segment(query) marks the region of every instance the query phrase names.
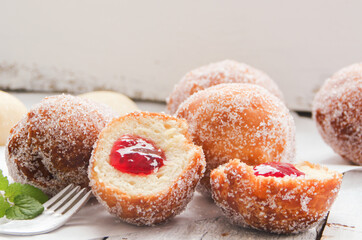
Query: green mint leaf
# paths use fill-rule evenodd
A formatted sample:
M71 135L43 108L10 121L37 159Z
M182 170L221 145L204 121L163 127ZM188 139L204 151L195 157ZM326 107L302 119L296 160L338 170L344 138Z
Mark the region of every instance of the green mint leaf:
M0 169L0 190L6 190L7 186L8 188L9 183L7 177L3 175L2 169L1 171Z
M5 214L6 210L10 207L10 205L2 195L0 195L0 218L2 218Z
M19 220L23 220L30 219L34 218L39 215L44 211L44 207L37 200L32 197L27 195L22 194L20 195L15 196L14 201L14 205L6 210L6 216L8 219Z
M48 196L45 194L39 189L35 187L28 184L12 183L7 188L5 192L5 197L6 197L12 202L13 202L15 197L20 194L27 195L34 198L42 204L46 202L48 200Z

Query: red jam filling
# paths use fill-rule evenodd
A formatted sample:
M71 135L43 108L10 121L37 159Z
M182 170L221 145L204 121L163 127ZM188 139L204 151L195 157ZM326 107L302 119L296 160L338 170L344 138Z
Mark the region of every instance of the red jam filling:
M304 173L295 168L292 164L288 163L271 162L269 163L261 164L254 167L254 174L258 176L271 177L279 177L292 176L296 177L305 175Z
M165 154L161 149L156 147L154 143L141 137L130 135L123 135L115 142L111 151L110 158L110 164L116 169L124 173L127 173L141 175L147 175L158 171L158 169L164 165L165 158Z

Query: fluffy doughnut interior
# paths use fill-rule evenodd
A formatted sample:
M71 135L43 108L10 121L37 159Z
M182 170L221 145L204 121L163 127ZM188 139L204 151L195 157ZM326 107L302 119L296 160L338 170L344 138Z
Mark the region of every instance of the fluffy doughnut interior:
M308 162L304 162L296 164L295 165L296 168L306 174L303 176L304 178L309 179L316 179L321 180L323 179L334 178L336 174L336 172L328 169L319 165L312 164Z
M305 230L317 224L319 220L325 216L333 203L338 193L342 179L342 175L337 172L318 165L307 162L294 165L298 169L306 174L296 177L291 175L289 176L279 177L256 175L252 166L249 166L237 159L234 159L212 171L211 176L211 183L214 200L231 222L243 227L250 227L261 230L280 234L283 233L297 233Z
M185 133L187 128L186 123L180 124L174 120L160 121L156 118L139 118L135 119L125 116L123 120L113 124L111 128L106 129L103 136L99 141L98 145L99 149L94 157L96 160L95 171L98 175L99 180L104 182L108 186L114 187L130 195L152 195L158 192L168 189L176 178L181 175L183 171L189 164L192 157L196 152L196 148L192 148L186 138ZM158 148L160 148L165 152L166 158L163 165L157 172L147 175L137 175L125 173L117 170L110 165L109 156L114 143L118 139L124 134L129 134L152 140Z

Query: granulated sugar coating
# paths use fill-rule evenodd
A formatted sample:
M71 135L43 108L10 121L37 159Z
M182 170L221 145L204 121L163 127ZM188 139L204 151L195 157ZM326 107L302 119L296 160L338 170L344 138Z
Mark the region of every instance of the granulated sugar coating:
M164 114L157 113L135 112L113 120L100 134L90 161L89 172L90 183L93 193L101 204L110 212L126 222L137 225L153 225L161 223L182 212L191 199L196 187L204 173L206 165L204 155L201 148L193 144L187 130L187 122ZM125 135L137 136L153 143L164 152L165 157L162 165L150 174L143 175L120 171L112 166L110 156L114 143ZM137 151L143 152L147 149L139 147Z
M286 176L282 178L258 176L255 175L252 167L245 164L236 158L212 171L211 176L212 197L223 212L232 223L245 227L249 227L261 230L280 234L291 233L298 233L312 227L320 221L326 215L334 201L338 193L342 179L342 175L334 171L306 162L294 165L298 169L306 174L302 176Z
M295 152L295 125L292 117L288 110L281 100L273 95L265 89L257 85L247 84L230 83L228 84L222 84L205 89L193 95L181 104L176 114L179 117L186 119L189 125L189 131L195 143L203 148L205 154L207 165L205 175L198 189L200 192L207 193L210 189L209 175L211 170L232 159L237 158L250 165L256 165L267 162L288 162L294 160Z
M362 63L358 63L344 68L336 73L326 81L315 97L313 104L313 116L316 122L319 131L325 142L331 146L335 152L345 159L360 165L362 165L362 119L361 115L362 109Z
M59 95L46 98L32 108L24 118L13 128L9 137L6 149L6 160L10 175L16 182L28 183L41 189L49 195L53 195L72 182L83 187L88 187L87 169L93 146L100 132L111 119L115 117L115 113L108 107L104 105L100 105L92 101L81 98L68 95Z
M264 87L274 95L283 100L282 94L275 82L267 75L261 71L246 64L237 62L232 60L225 60L223 61L209 64L193 70L186 74L175 87L167 100L167 109L169 113L174 114L181 103L194 93L212 86L224 83L246 83L255 84Z

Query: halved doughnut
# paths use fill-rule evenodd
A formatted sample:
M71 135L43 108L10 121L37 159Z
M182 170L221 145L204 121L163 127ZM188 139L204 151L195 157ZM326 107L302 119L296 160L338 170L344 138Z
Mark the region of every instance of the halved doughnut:
M153 225L164 221L180 213L191 199L197 185L205 170L205 159L202 149L192 143L191 138L187 131L188 127L186 121L164 114L140 112L135 112L113 120L101 133L97 142L90 161L89 173L90 183L94 194L97 198L112 214L129 223L139 225Z
M321 219L325 216L333 203L338 193L343 175L320 166L306 162L295 164L294 167L304 174L300 176L293 175L289 176L279 177L256 175L256 170L237 159L234 159L212 171L211 176L212 195L216 203L233 223L245 227L249 227L261 230L280 234L283 233L297 233L305 230L315 225Z

